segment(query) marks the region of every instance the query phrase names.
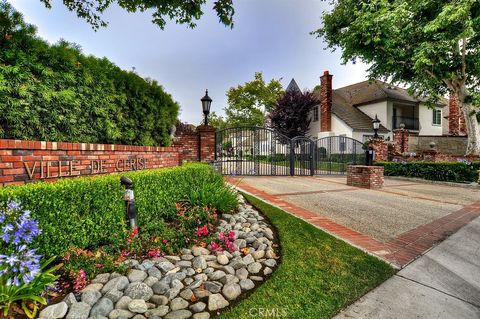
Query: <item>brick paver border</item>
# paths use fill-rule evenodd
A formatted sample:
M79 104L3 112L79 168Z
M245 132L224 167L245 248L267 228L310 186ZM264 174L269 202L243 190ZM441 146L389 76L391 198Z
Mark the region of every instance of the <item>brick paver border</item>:
M281 198L282 196L293 195L347 191L356 190L361 188L354 188L335 190L324 190L309 192L305 192L278 194L270 194L254 187L244 182L240 178L226 177L228 182L240 189L274 205L345 241L384 259L402 268L423 254L431 248L438 242L443 240L480 215L480 201L475 202L445 216L426 224L417 227L400 235L386 243L381 242L371 237L337 223L330 219L319 215L289 202ZM337 183L337 182L324 180L328 182Z

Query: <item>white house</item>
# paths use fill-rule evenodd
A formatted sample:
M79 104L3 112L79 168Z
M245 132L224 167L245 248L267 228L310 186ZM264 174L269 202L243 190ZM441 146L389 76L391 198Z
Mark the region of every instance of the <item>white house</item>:
M408 94L407 90L393 86L381 81L365 81L333 90L332 85L332 75L326 70L321 78L321 87L318 93L320 103L312 110L310 126L307 135L312 138L319 138L327 136L344 136L353 138L360 141L365 141L373 136L372 120L376 115L381 122L378 134L386 139L392 139L392 131L404 125L412 135L427 136L440 136L449 134L448 116L448 102L445 98L433 108L428 106L425 102Z

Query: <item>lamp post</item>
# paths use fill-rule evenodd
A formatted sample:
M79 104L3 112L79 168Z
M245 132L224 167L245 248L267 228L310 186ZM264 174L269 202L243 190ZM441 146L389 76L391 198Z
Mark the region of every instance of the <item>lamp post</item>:
M126 215L129 222L130 226L133 230L137 228L137 217L134 196L133 185L133 181L130 179L124 176L123 175L120 179L120 183L125 187L124 197L126 209Z
M202 108L205 119L204 121L204 125L208 125L208 116L210 112L210 108L212 101L212 100L208 95L208 90L207 88L205 96L201 99L202 104Z
M376 113L374 120L373 118L372 122L374 131L374 138L378 138L379 136L378 137L378 132L380 124L381 121L378 118Z

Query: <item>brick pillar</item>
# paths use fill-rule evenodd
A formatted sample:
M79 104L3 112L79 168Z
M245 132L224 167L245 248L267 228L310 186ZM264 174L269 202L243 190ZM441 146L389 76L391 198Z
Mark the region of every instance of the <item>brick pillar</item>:
M180 148L180 162L186 161L189 162L198 161L199 155L199 140L197 132L188 132L175 136L173 146Z
M406 152L408 152L409 132L407 129L401 128L403 129L397 129L393 130L394 154L396 155L400 155Z
M215 160L215 135L216 131L215 127L202 125L196 128L199 136L199 161L204 162L211 162Z
M458 96L455 94L451 93L450 95L449 102L449 134L453 136L457 136L460 135L460 116L463 115L460 110Z
M333 75L329 75L329 71L324 71L324 75L320 77L321 82L320 95L320 132L331 132L331 120L332 98L332 79Z
M374 150L375 154L374 162L375 161L387 161L388 159L388 147L386 142L382 139L378 138L379 139L371 139L369 142L369 147L370 147Z
M384 181L384 166L373 166L351 165L347 166L347 185L357 187L372 189L379 189L383 187Z

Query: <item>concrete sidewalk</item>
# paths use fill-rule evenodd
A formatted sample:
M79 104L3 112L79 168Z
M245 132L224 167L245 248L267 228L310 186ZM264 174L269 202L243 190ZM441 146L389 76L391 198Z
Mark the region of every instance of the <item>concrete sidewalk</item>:
M377 318L386 319L435 318L456 319L465 318L480 319L480 218L476 218L453 235L407 266L390 279L357 301L334 318Z

